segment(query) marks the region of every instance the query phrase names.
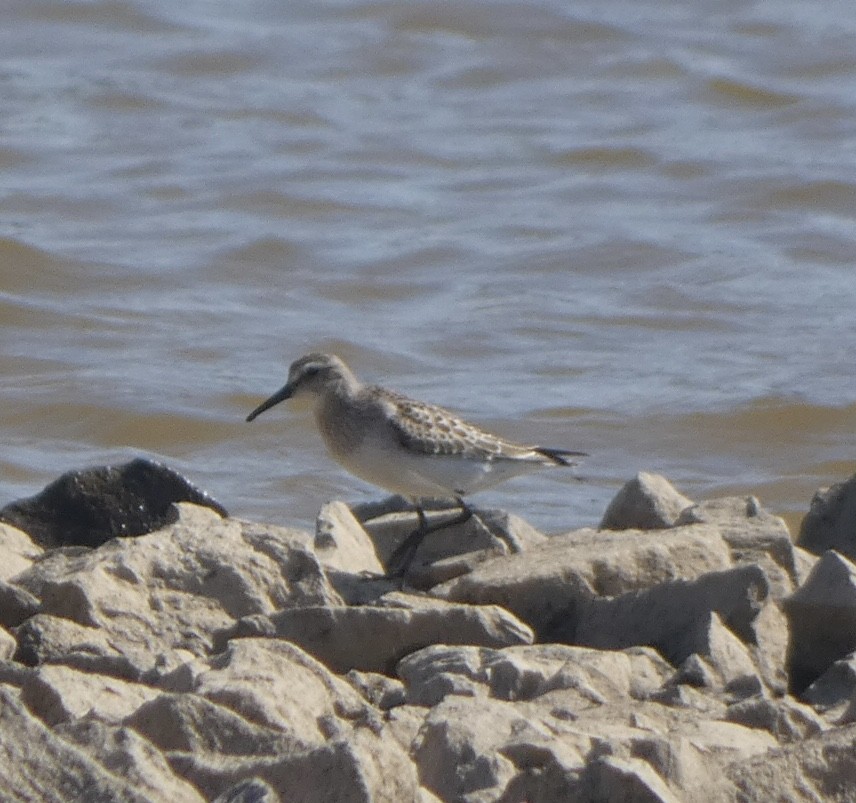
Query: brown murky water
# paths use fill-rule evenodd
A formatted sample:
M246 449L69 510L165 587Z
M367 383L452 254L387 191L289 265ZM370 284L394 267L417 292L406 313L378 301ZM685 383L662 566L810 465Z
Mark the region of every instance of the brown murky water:
M856 291L856 7L846 3L510 2L201 3L11 0L0 14L0 432L0 503L34 492L65 469L148 453L165 459L242 516L305 523L332 496L357 501L379 495L329 462L304 415L283 410L247 426L243 415L283 381L288 362L311 347L340 351L364 377L446 405L512 436L591 451L579 484L557 472L513 481L479 499L516 511L547 531L595 523L617 487L640 469L663 472L691 497L750 492L796 523L815 489L855 471L854 302Z

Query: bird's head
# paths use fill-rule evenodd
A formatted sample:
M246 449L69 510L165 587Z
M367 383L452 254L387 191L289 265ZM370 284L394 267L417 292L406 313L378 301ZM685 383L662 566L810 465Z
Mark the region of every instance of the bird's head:
M342 387L352 387L357 381L344 362L335 355L320 353L310 353L293 362L290 367L286 384L249 414L246 421L251 421L263 412L285 400L304 397L317 398L332 390Z

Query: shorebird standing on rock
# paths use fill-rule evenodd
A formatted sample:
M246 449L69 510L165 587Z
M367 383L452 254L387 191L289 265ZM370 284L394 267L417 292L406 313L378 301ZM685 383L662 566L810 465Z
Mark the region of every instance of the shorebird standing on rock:
M286 384L249 414L247 422L284 400L306 396L311 397L316 424L332 457L358 478L413 500L420 525L393 553L387 563L388 576L403 575L427 533L462 522L474 515L462 498L466 495L495 485L515 476L550 467L576 465L570 458L587 456L583 452L518 444L488 433L438 406L420 402L381 387L363 385L338 356L312 352L291 363ZM454 500L460 509L460 517L429 529L420 500L431 497Z

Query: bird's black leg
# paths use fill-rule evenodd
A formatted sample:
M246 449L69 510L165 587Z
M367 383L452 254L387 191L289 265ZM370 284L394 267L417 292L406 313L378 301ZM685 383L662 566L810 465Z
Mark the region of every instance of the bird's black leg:
M461 496L457 496L456 500L460 508L461 512L458 518L444 523L442 527L457 525L465 522L476 515L472 509L466 504Z
M416 505L416 511L419 523L417 529L407 536L392 553L387 562L387 578L393 578L402 577L406 572L415 555L421 543L429 531L426 517L421 505Z
M431 533L466 522L476 514L468 506L459 495L456 500L461 510L460 515L454 519L441 521L429 526L423 508L417 504L416 508L419 524L418 528L407 537L393 552L387 562L387 578L400 577L405 574L419 547L426 536Z

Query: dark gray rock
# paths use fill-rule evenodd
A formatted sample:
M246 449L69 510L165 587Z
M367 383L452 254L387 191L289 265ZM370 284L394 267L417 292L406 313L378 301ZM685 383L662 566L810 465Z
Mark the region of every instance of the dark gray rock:
M816 492L811 501L810 509L803 520L797 540L797 545L812 553L820 555L827 550L834 549L852 560L856 560L856 474L846 481Z
M139 458L118 466L100 466L65 473L35 496L10 503L0 510L0 521L8 523L25 532L39 544L50 548L67 545L96 547L115 537L130 537L148 533L175 522L177 515L172 506L175 502L190 502L213 509L222 516L228 515L225 509L205 492L198 489L176 471L154 461Z

